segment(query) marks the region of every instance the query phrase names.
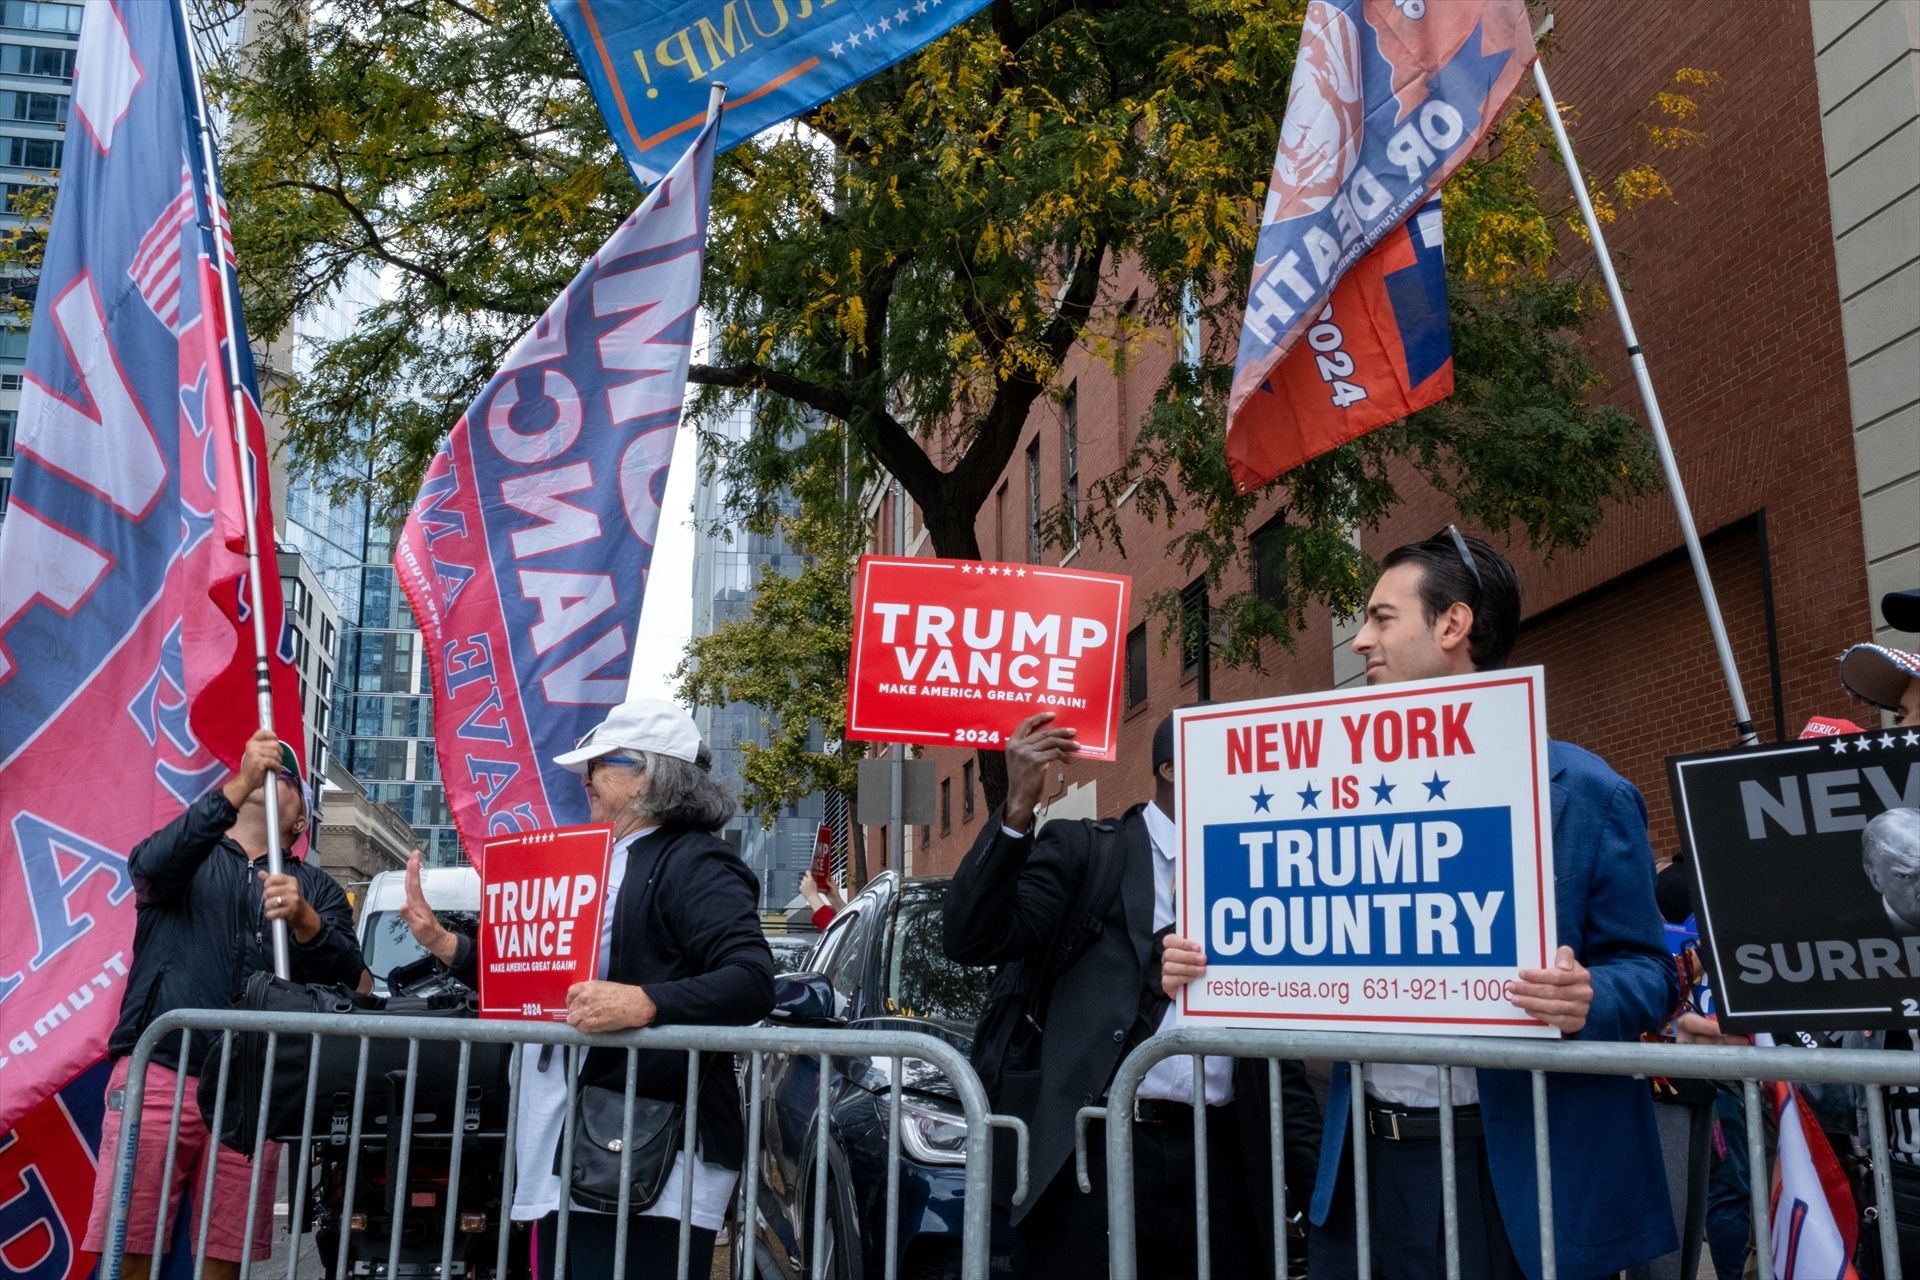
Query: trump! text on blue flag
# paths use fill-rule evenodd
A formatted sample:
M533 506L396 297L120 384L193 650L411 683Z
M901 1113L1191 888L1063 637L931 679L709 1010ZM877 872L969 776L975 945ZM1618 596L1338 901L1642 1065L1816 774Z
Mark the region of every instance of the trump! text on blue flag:
M0 932L0 1132L98 1058L118 1013L130 961L135 908L126 852L227 776L256 720L244 554L245 522L252 518L262 546L273 547L271 512L242 508L212 233L186 42L178 6L153 2L88 5L76 62L65 166L39 283L21 399L12 503L0 532L0 897L23 926ZM277 729L292 745L305 741L278 590L267 591L267 635L282 638L272 662ZM251 460L263 475L265 451L244 331L239 336Z
M549 0L549 9L572 46L608 126L626 159L643 182L655 181L704 120L710 83L725 82L730 90L717 145L722 151L781 121L795 116L904 58L984 7L987 0Z
M1420 208L1477 146L1535 56L1523 0L1312 0L1307 10L1259 236L1230 399L1229 452L1243 489L1446 394L1452 374L1427 354L1445 342L1444 288L1410 275L1396 293L1393 279L1406 265L1438 269L1438 257L1379 267L1340 294L1343 276ZM1281 367L1304 334L1315 347L1291 368ZM1357 345L1343 341L1364 330Z
M520 342L456 426L432 462L396 549L396 571L420 625L432 676L437 754L456 826L468 856L479 861L485 837L585 821L587 813L579 778L551 761L625 698L639 615L685 388L704 253L715 131L710 125Z

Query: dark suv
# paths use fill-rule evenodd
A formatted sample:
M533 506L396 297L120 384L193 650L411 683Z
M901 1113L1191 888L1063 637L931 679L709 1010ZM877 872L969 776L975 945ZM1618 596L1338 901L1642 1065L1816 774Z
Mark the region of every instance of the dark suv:
M745 1200L737 1198L733 1255L735 1277L793 1280L812 1274L848 1280L885 1274L889 1059L830 1058L828 1185L813 1186L820 1081L818 1057L771 1055L764 1061L762 1140L754 1162L760 1182L753 1231L737 1219ZM948 882L946 878L901 879L885 872L869 883L833 922L809 958L808 971L778 979L775 1020L796 1025L902 1029L929 1032L966 1051L993 971L948 961L941 943L941 908ZM898 1275L904 1280L942 1280L960 1275L966 1120L942 1071L910 1058L903 1071ZM1011 1233L1003 1214L995 1213L992 1270L1010 1271ZM826 1198L825 1236L812 1240L815 1195ZM822 1254L818 1273L810 1270L816 1245Z

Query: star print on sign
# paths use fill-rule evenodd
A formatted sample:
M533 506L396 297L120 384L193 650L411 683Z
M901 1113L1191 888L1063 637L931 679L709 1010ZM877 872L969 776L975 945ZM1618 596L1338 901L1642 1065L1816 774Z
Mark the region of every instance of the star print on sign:
M1920 731L1909 730L1902 738L1902 743L1907 746L1915 746L1920 745Z
M1436 770L1432 778L1423 784L1428 790L1427 800L1446 799L1446 787L1450 784L1450 780L1442 780Z
M1273 796L1262 786L1257 792L1253 793L1250 797L1258 812L1270 812L1270 802Z
M1383 777L1380 782L1372 786L1376 802L1382 804L1391 803L1395 785L1388 784Z
M1317 802L1321 792L1315 789L1310 779L1304 789L1297 793L1302 803L1303 809L1317 809Z
M1888 733L1882 735L1879 740L1879 745L1883 748L1889 749L1897 745L1892 734Z

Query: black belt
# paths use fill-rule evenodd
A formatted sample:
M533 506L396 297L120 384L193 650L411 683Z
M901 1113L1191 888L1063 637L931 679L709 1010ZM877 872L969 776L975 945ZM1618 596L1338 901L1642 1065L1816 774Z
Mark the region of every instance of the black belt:
M1194 1110L1190 1102L1153 1098L1135 1098L1133 1117L1136 1122L1153 1125L1192 1124ZM1205 1110L1210 1121L1223 1120L1232 1113L1233 1101L1220 1104L1209 1104Z
M1439 1108L1392 1107L1369 1103L1366 1112L1367 1131L1371 1136L1389 1141L1437 1141L1441 1137ZM1484 1134L1478 1104L1453 1107L1455 1138L1479 1138Z

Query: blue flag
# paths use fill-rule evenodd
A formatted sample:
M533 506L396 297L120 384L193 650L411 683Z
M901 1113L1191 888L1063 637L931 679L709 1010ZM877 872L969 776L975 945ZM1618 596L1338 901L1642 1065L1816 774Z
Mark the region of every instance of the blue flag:
M797 115L904 58L985 7L986 0L724 0L549 0L549 8L574 50L609 129L639 180L648 185L660 179L704 122L711 83L726 83L729 95L717 141L723 151L771 126Z

